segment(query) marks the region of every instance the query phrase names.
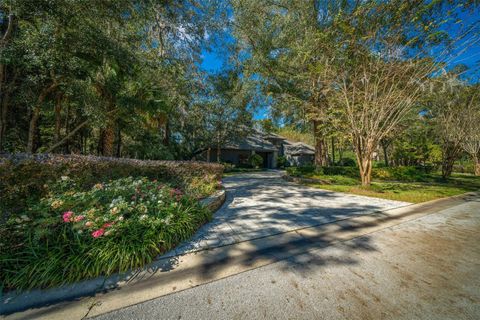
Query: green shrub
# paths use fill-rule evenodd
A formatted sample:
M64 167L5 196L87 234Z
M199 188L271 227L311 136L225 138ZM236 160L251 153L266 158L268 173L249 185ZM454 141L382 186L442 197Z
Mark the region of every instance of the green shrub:
M220 180L223 172L223 166L219 164L187 161L147 161L128 159L72 155L60 155L40 154L34 155L17 154L0 156L0 207L2 214L0 218L0 225L6 217L19 212L46 194L48 185L57 181L63 176L67 176L76 183L81 190L88 188L99 182L131 176L143 176L160 181L167 182L173 186L181 189L194 198L200 198L208 195L209 190L215 187Z
M331 166L329 167L322 167L321 169L323 174L328 175L341 175L355 178L359 177L359 169L355 167L339 166Z
M254 168L258 168L262 166L263 164L263 159L260 155L256 154L252 154L249 158L249 161L250 165L254 167Z
M285 168L290 166L290 164L288 160L283 156L279 156L277 160L277 166L280 168Z
M341 158L337 163L338 166L355 167L357 166L357 164L355 160L351 158Z
M143 177L139 178L129 177L96 184L85 191L73 180L65 176L56 183L46 186L47 194L24 210L16 217L10 217L0 228L0 283L4 289L26 289L40 287L48 287L118 272L122 272L141 267L150 262L158 255L169 250L182 241L188 239L200 225L211 219L211 213L192 198L170 185Z
M313 166L305 166L301 167L290 167L286 168L287 174L293 176L302 176L311 175L315 173L316 168Z
M224 167L224 172L227 173L232 172L234 170L235 166L231 163L225 162L226 163L222 163Z
M374 168L372 171L372 177L376 179L383 180L392 180L412 182L415 181L424 181L428 178L426 174L432 170L432 169L425 167L403 166L395 167Z

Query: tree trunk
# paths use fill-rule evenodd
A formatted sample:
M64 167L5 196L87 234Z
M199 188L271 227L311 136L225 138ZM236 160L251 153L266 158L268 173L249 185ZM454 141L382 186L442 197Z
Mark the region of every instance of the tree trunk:
M360 174L362 186L369 186L371 183L372 162L371 155L367 152L363 152L356 147L356 156L359 167Z
M446 143L443 148L442 157L442 176L445 180L446 179L451 176L451 175L453 171L453 166L458 154L460 150L459 146L450 143Z
M333 137L331 138L332 152L332 164L334 167L335 163L335 138Z
M370 159L372 158L368 157L360 160L361 165L360 166L360 173L362 186L369 186L371 183L372 162L372 160Z
M0 113L0 152L4 151L3 147L5 142L5 138L7 129L7 120L10 96L9 92L4 92L4 95L1 102L0 107L1 108Z
M327 164L326 158L326 154L328 151L325 147L325 139L321 133L318 127L319 127L319 122L315 120L316 121L313 121L314 134L315 142L315 165L318 166L326 166Z
M37 129L38 120L40 116L41 106L44 102L49 93L55 89L59 85L55 82L48 87L42 90L32 111L32 115L30 120L28 134L26 152L29 153L34 153L34 141L35 133Z
M372 158L373 150L375 150L375 145L374 141L370 140L360 137L354 137L353 139L355 152L359 168L362 186L368 186L371 184L372 162Z
M162 139L162 141L163 145L168 146L169 144L170 133L169 130L170 130L169 126L169 122L167 114L163 113L162 112L159 116L159 129Z
M114 103L111 99L108 103L106 126L103 132L102 147L102 151L104 156L113 157L114 155L114 149L116 120L114 112L115 107Z
M121 133L121 129L122 128L118 127L117 132L117 144L116 153L116 157L120 158L121 156L121 148L122 140Z
M475 176L480 176L480 157L476 156L473 157L474 168L474 172Z
M382 140L380 143L384 154L384 158L385 166L388 167L389 167L388 149L388 143Z
M218 163L222 162L220 160L221 152L221 148L219 144L217 147L217 161Z
M210 162L211 156L211 148L208 148L207 151L207 162Z
M103 134L102 149L103 155L108 157L112 157L114 153L114 148L115 132L114 125L110 122L112 121L107 121L107 126L104 131Z
M63 97L62 93L59 93L56 97L55 105L54 109L55 115L55 124L54 139L54 143L58 143L60 140L61 121L61 117L62 103Z

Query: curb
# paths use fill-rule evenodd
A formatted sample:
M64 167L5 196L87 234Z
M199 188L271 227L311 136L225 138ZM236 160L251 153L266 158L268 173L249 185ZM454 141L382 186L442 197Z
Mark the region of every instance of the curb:
M219 190L218 190L212 195L200 200L200 204L206 207L213 213L217 211L223 204L225 202L226 196L226 191L224 187L222 186L223 187Z

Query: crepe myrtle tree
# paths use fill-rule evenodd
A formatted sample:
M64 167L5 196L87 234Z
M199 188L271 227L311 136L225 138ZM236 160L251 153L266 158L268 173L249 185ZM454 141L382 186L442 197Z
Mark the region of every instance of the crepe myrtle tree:
M474 173L476 176L480 176L480 95L478 91L480 89L478 85L467 85L464 89L464 95L459 103L461 109L457 114L459 118L457 131L460 131L459 138L460 136L460 145L463 151L469 154L472 160L474 167Z
M430 69L425 61L417 60L404 61L399 59L387 60L381 57L368 53L355 62L355 67L340 74L334 85L338 88L334 103L342 108L344 117L351 137L361 177L362 185L366 186L371 184L372 157L382 139L386 138L398 125L403 118L410 112L418 101L422 92L422 87L419 82L425 78L426 72Z

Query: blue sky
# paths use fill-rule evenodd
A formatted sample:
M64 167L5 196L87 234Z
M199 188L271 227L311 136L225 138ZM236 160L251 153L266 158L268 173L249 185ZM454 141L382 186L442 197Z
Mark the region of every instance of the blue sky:
M202 55L203 60L200 66L204 70L211 73L216 73L222 71L222 69L228 67L229 62L228 43L235 41L232 35L227 31L216 39L216 45L210 48L210 50L203 50ZM470 46L461 54L458 53L459 49L451 54L453 58L450 62L450 66L458 65L459 63L467 65L470 69L469 75L474 82L480 82L480 76L479 72L480 66L480 43ZM472 25L476 24L478 29L480 26L480 10L476 9L474 13L462 13L460 16L460 23L467 25ZM255 120L268 118L268 107L262 107L256 109L254 116ZM452 37L458 28L448 26L452 29L445 28Z

